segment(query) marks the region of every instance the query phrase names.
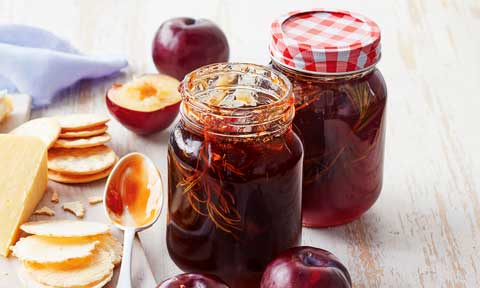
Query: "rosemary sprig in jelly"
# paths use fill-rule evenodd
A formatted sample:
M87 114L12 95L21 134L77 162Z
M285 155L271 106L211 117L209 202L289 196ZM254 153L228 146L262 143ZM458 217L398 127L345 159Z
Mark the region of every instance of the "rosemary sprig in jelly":
M177 169L182 178L177 184L177 188L181 188L193 210L200 215L207 217L214 223L217 228L227 233L234 234L234 231L241 231L241 219L239 211L235 207L235 197L223 186L223 175L228 172L239 176L243 176L243 172L238 168L226 161L225 156L211 151L211 144L207 135L204 141L200 148L195 168L191 169L182 166L178 161L174 161Z
M384 105L375 105L377 100L367 81L358 83L340 85L340 87L335 86L339 84L332 83L331 85L325 84L322 89L311 83L307 83L297 84L295 91L297 104L296 107L297 112L306 109L316 109L310 107L320 100L320 105L316 105L317 107L323 107L324 121L331 121L331 119L337 119L336 110L332 111L328 100L324 98L328 95L327 91L334 92L334 97L341 97L341 95L346 95L350 105L352 105L353 111L358 111L358 119L352 124L351 128L343 143L338 143L338 146L334 147L327 145L321 154L306 159L304 163L305 184L312 183L327 175L335 165L343 165L347 166L367 158L375 149L380 144L382 127L380 125L383 113ZM358 147L355 146L356 141L352 138L367 137L372 139L368 147L362 148L360 152ZM331 117L330 113L334 113Z

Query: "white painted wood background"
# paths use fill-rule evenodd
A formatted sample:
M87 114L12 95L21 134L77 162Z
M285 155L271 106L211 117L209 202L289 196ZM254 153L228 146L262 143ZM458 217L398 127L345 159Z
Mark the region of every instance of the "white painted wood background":
M327 249L338 255L350 271L356 288L367 287L480 287L480 88L480 0L424 0L302 1L272 0L268 1L224 0L181 1L153 0L149 1L81 0L38 1L0 0L0 22L29 24L45 28L69 40L84 53L95 54L107 53L126 55L131 66L124 74L102 80L84 81L66 91L50 108L33 111L33 117L87 111L106 112L104 101L105 90L116 81L123 81L134 75L155 71L150 54L152 36L159 24L170 17L183 16L205 17L214 20L225 30L231 46L231 60L261 63L268 63L267 45L269 37L269 24L276 16L292 10L322 6L348 9L362 13L377 21L382 29L383 58L379 66L387 82L389 94L384 188L380 198L373 208L359 220L345 226L329 229L303 229L303 243ZM168 131L146 138L137 137L112 120L110 131L113 136L113 147L120 154L135 151L144 152L155 160L166 179L166 145ZM165 244L165 214L157 225L142 234L141 238L156 278L160 280L179 271L169 258ZM102 183L80 186L63 186L71 193L94 193L102 190Z

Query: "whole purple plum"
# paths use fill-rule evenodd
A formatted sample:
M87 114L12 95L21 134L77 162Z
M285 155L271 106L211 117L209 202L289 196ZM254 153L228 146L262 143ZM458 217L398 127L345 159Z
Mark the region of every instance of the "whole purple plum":
M202 66L220 62L227 62L229 58L229 47L227 39L225 35L217 25L209 20L203 19L196 19L183 17L179 17L165 21L158 29L153 40L152 47L152 57L156 67L159 72L176 78L181 81L186 74Z
M217 277L213 275L203 274L189 273L185 273L171 277L165 280L156 287L159 288L229 288L227 284L225 284L222 280Z
M272 261L268 265L263 275L260 288L352 288L351 278L347 269L338 259L335 255L325 250L312 247L303 246L289 249L282 253Z

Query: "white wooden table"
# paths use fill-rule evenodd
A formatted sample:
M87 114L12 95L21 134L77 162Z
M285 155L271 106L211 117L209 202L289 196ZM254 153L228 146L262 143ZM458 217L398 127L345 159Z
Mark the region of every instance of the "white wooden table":
M85 53L125 54L131 64L129 70L122 74L102 80L84 81L66 91L49 108L33 111L33 117L78 112L106 112L104 97L106 89L116 81L123 81L134 75L155 71L151 58L151 40L158 25L169 17L192 16L212 19L224 29L231 44L231 60L261 63L268 63L267 45L269 37L269 24L275 17L288 11L319 6L349 9L366 14L379 23L383 33L383 58L379 66L385 76L389 90L388 116L384 187L380 198L373 208L359 220L345 226L329 229L303 229L303 244L325 248L338 255L350 270L356 288L365 287L480 287L480 119L480 1L476 0L340 1L273 1L204 0L200 1L117 1L113 0L45 1L0 0L0 22L29 24L45 28L67 39ZM135 151L144 152L156 161L166 183L166 145L169 131L144 138L134 135L113 120L110 125L114 149L120 154ZM156 278L160 280L179 271L168 256L165 243L165 214L153 228L142 233L141 238ZM102 183L74 187L76 193L95 193L102 191Z

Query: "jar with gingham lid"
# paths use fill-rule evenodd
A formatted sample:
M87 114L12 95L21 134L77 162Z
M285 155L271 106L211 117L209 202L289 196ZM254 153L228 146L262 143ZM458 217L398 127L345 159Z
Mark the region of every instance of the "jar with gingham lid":
M304 147L303 188L302 198L303 226L322 227L339 225L355 220L368 210L378 198L382 188L384 153L387 89L382 75L376 66L381 57L380 32L378 25L367 17L349 11L317 9L313 10L292 12L278 18L271 24L271 40L269 48L273 68L278 70L287 76L293 84L296 106L296 113L293 124L295 130L301 139Z

